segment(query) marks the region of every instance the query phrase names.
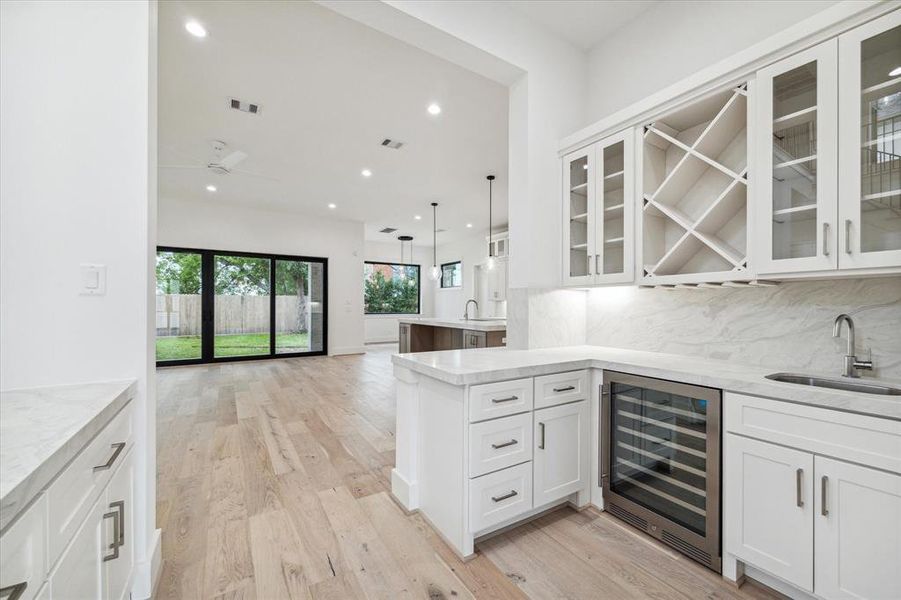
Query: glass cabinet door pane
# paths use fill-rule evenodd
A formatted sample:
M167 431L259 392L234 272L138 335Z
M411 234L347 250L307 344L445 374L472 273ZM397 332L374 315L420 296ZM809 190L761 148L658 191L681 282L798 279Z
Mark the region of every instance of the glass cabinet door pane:
M569 225L570 230L569 267L569 276L574 277L582 277L590 275L589 264L589 212L588 157L584 156L570 162L569 167Z
M599 253L601 257L603 274L623 273L624 267L624 185L625 180L624 165L624 142L620 142L603 148L601 176L602 202L602 214L601 218L603 247Z
M860 247L862 253L901 249L901 27L896 27L863 41L861 48L861 78L860 84L861 104L861 130Z
M611 440L610 489L621 496L649 509L701 535L706 532L707 482L706 478L707 456L707 400L699 399L623 383L613 382L611 386L612 431Z
M772 139L773 156L772 257L778 259L812 257L817 255L817 61L812 61L773 78L772 93L773 118Z

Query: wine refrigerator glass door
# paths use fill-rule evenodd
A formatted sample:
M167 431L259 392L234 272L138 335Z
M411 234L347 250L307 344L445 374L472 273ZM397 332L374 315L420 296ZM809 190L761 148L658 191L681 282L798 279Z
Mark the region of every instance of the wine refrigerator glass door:
M602 416L605 434L602 440L602 480L605 509L714 570L720 571L719 511L720 487L720 390L606 371L604 377Z

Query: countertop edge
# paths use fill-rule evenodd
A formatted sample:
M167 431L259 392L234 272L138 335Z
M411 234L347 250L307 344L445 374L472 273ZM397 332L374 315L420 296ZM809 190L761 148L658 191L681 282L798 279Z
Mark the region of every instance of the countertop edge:
M137 380L128 379L94 383L116 383L121 381L123 387L108 404L87 421L34 470L20 481L0 499L0 531L4 531L55 479L98 433L105 426L136 396Z
M674 367L663 367L637 364L633 361L620 362L592 357L551 359L531 365L515 367L486 368L466 373L454 373L437 366L429 365L409 356L395 354L391 357L393 364L452 385L473 385L520 378L544 375L563 371L590 368L614 371L661 379L677 378L681 382L780 401L901 422L901 417L875 410L860 410L840 405L843 400L861 396L851 393L766 380L761 376L759 381L712 373L704 376ZM735 363L723 362L724 366L753 368ZM706 363L717 364L716 359L698 359Z
M408 318L399 318L397 323L423 326L440 327L465 330L480 331L506 331L507 327L505 323L502 325L494 321L455 321L451 319L440 319L427 317L422 319ZM498 319L499 322L504 319Z

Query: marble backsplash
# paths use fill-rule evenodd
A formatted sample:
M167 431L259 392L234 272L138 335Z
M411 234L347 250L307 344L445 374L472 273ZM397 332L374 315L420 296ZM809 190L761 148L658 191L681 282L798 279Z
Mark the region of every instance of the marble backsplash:
M586 343L586 292L581 290L559 289L517 289L513 288L508 290L507 301L507 347L513 349L529 349L579 345Z
M839 374L847 345L847 332L843 329L842 339L832 338L833 319L840 313L849 313L855 321L857 356L866 358L870 349L874 366L873 375L901 380L901 277L866 279L845 279L805 282L784 282L775 287L669 291L631 287L599 288L587 292L585 316L577 314L573 320L577 325L583 318L586 323L586 343L591 344L731 360L784 370ZM530 321L541 311L530 310Z

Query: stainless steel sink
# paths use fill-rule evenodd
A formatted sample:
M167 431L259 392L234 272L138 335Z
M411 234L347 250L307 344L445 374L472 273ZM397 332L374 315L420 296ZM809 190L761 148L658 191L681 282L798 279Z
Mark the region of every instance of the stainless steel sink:
M901 396L901 388L865 381L855 380L848 378L830 378L791 373L774 373L765 376L769 379L781 382L820 387L879 395L896 395Z

